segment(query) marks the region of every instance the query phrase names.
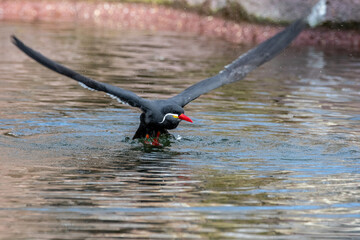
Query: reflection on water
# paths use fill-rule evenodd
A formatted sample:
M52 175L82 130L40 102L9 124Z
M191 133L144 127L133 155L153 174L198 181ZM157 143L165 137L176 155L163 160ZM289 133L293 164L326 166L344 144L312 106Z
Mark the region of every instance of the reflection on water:
M15 33L30 45L57 60L95 79L129 89L145 97L154 98L166 98L177 93L189 85L215 73L245 50L220 41L179 34L96 29L86 26L57 26L49 24L21 24L1 23L0 45L2 54L0 69L0 148L1 152L0 185L0 239L117 239L121 238L182 239L232 238L239 239L356 239L360 236L359 171L360 164L359 149L360 58L359 54L312 48L291 49L251 74L243 81L216 90L190 104L186 109L188 115L195 120L194 124L183 123L172 133L179 137L170 147L150 152L144 151L138 143L128 140L137 129L139 111L122 105L98 92L88 92L73 81L53 73L30 60L9 43L9 35Z

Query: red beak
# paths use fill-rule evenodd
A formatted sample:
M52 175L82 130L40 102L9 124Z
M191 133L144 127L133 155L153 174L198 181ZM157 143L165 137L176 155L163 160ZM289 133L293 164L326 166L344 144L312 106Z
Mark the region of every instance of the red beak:
M183 114L181 114L177 117L179 117L179 119L187 121L193 123L193 121L187 116Z

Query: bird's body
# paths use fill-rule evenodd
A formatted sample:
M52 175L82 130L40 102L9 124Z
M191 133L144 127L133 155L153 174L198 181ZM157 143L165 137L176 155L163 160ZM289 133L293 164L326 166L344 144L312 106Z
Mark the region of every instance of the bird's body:
M154 100L149 103L151 106L150 110L143 112L140 116L140 123L139 127L134 136L133 139L146 137L147 134L152 137L158 136L158 131L161 134L168 134L168 130L175 129L182 120L192 121L186 118L184 114L184 109L174 102L165 100ZM180 119L179 116L183 116Z
M299 34L304 29L309 25L312 27L319 23L326 12L326 0L320 0L312 9L309 15L294 22L288 27L271 38L244 54L227 66L216 75L199 82L189 87L179 94L166 100L149 100L142 98L130 91L93 80L78 73L49 59L40 53L30 48L13 35L12 42L22 51L30 57L46 67L54 71L78 81L83 86L93 90L102 91L122 102L141 109L142 113L140 116L140 125L133 138L157 137L161 134L168 134L168 131L177 127L181 120L192 122L190 118L184 115L184 107L199 96L226 84L232 83L245 77L249 72L273 58L289 45Z

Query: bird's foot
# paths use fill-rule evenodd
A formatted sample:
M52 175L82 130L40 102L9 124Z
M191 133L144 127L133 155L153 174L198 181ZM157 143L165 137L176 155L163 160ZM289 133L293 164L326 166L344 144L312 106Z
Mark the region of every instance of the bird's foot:
M159 147L164 146L159 142L160 132L159 130L157 133L157 136L154 138L150 138L149 134L146 134L146 137L144 141L145 144L148 145Z

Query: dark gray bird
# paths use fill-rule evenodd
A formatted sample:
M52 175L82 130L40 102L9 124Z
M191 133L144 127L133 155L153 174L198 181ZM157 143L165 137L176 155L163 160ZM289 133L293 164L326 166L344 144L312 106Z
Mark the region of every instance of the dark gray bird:
M133 138L157 137L161 134L168 134L168 130L176 128L182 119L191 123L193 121L184 114L184 107L189 103L197 98L201 95L224 85L243 79L249 72L273 58L289 45L299 34L304 29L308 26L313 27L320 23L326 12L326 0L320 0L311 10L309 15L294 22L284 30L244 54L227 66L216 75L199 82L189 87L179 94L166 100L148 100L142 98L130 91L91 79L53 61L36 51L27 46L15 36L12 36L12 42L22 51L37 62L58 73L64 75L77 81L84 87L99 91L103 91L109 95L118 99L122 102L129 104L130 106L139 108L143 111L140 117L140 125Z

